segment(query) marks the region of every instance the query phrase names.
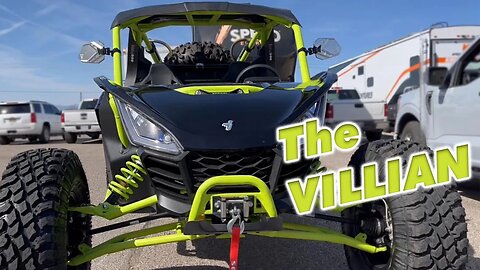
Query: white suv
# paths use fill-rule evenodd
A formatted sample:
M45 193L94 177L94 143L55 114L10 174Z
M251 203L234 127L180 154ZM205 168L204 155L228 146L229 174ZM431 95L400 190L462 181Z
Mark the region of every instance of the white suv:
M34 142L38 140L42 143L46 143L49 141L50 135L58 135L62 134L61 120L60 118L61 112L54 106L46 102L38 101L30 101L26 102L10 102L0 103L0 144L8 144L16 138L28 138L29 142Z

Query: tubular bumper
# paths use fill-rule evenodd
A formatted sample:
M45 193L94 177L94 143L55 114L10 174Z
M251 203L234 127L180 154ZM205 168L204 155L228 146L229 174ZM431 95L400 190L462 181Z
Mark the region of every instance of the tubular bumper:
M242 175L224 176L213 177L202 183L196 192L190 213L187 221L180 221L122 234L94 247L82 244L78 247L82 254L71 259L67 265L76 266L104 255L133 248L194 240L210 237L221 239L228 239L232 236L228 233L194 234L186 234L185 230L187 223L204 221L206 215L211 214L211 209L206 209L208 203L215 197L224 197L229 198L247 196L252 196L261 203L255 209L255 213L262 213L269 218L279 219L272 197L268 188L262 180L253 176ZM284 223L278 230L264 231L245 231L243 235L251 235L275 238L296 239L328 242L346 245L370 253L386 252L386 247L377 247L366 243L366 234L359 234L354 238L323 227L290 223ZM112 219L156 202L154 196L123 207L108 205L105 210L104 205L79 207L71 208L70 211L80 212L85 214L101 216L108 219ZM232 186L244 185L256 187L259 192L228 193L220 194L208 193L213 187L222 186ZM169 234L150 236L164 232L171 232Z

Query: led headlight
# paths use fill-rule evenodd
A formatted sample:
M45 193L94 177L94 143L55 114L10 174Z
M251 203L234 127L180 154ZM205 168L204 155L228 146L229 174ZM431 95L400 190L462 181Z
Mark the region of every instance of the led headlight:
M135 145L140 145L167 153L176 154L180 153L180 146L172 134L163 127L155 124L140 114L127 104L117 102L127 134L131 142Z

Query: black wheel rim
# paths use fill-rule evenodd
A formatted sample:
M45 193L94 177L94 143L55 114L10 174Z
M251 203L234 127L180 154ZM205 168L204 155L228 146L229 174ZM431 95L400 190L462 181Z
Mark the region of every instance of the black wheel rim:
M391 261L394 248L393 241L394 232L393 229L393 224L390 211L388 205L384 199L370 203L368 203L358 207L357 217L361 224L356 225L358 233L365 233L367 237L366 243L377 246L382 245L387 247L387 251L373 254L361 252L363 260L369 269L374 269L381 270L390 268L392 260ZM373 218L385 223L385 228L380 235L372 233L371 230L366 230L365 221L371 222Z

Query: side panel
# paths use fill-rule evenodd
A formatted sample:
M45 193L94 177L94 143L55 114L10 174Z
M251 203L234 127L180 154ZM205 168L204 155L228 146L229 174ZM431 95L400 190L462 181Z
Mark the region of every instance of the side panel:
M335 86L347 89L356 89L360 96L362 101L392 102L396 102L399 94L406 90L418 87L419 83L419 77L418 70L420 69L419 56L421 52L421 38L428 35L424 34L415 36L393 45L382 48L360 57L342 69L337 72L338 80Z
M122 146L122 144L118 138L114 117L108 101L108 94L103 93L100 98L96 110L98 120L101 127L105 159L107 183L113 179L115 179L115 175L121 174L121 168L125 167L127 161L131 160L131 155L138 154L137 149L131 146L126 149ZM134 194L130 198L130 203L155 194L151 185L151 182L145 179L143 182L139 183L139 188L134 189Z

